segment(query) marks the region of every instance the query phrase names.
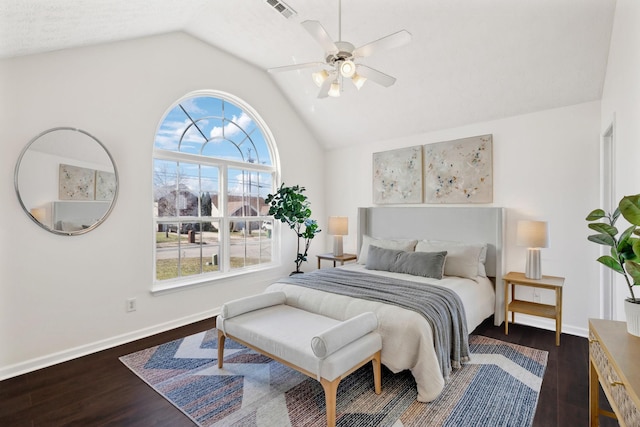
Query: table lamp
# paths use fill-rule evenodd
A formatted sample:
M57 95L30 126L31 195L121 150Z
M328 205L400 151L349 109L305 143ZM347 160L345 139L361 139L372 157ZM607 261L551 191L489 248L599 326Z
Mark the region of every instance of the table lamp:
M32 208L31 210L30 208L30 213L34 219L43 224L45 224L46 216L46 209L44 208Z
M328 234L334 236L333 255L336 256L343 256L343 236L348 234L348 217L340 216L330 216L329 219L328 230Z
M538 280L542 278L541 267L541 257L540 248L544 248L548 247L548 237L547 222L541 221L534 221L520 220L517 224L517 245L526 247L528 248L525 273L526 278Z

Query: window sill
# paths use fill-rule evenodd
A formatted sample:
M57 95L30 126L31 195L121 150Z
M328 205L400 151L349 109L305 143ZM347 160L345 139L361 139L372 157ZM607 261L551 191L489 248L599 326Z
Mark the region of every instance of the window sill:
M154 282L151 289L152 294L157 295L194 288L195 287L213 285L231 279L242 277L252 277L260 274L260 280L270 281L274 281L283 276L280 272L280 265L275 263L270 263L255 267L244 269L240 271L235 271L217 275L199 276L169 280L158 282Z

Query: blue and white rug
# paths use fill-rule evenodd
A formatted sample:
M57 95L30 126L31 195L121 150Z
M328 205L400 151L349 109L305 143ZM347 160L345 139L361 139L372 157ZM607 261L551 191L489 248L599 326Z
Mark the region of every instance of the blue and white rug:
M230 340L226 340L224 369L217 369L217 333L214 329L125 356L120 359L131 370L200 426L322 426L326 424L324 391L318 382ZM434 402L417 403L415 381L409 372L394 374L383 367L382 395L374 395L371 364L365 366L343 380L339 386L337 400L337 424L344 427L385 426L399 427L420 426L492 426L531 427L547 360L548 352L520 346L481 336L470 336L471 361L453 373L443 392Z

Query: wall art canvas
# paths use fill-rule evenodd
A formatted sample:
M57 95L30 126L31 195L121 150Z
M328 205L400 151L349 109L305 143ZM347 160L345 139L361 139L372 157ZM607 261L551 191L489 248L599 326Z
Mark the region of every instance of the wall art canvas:
M424 150L424 203L491 203L493 199L492 164L492 134L473 137L425 145Z
M96 178L95 200L108 201L113 200L116 188L116 184L115 173L97 170L96 173Z
M95 194L95 170L64 164L59 164L59 200L94 200Z
M406 148L376 153L373 154L373 204L420 203L422 199L422 146L415 146Z

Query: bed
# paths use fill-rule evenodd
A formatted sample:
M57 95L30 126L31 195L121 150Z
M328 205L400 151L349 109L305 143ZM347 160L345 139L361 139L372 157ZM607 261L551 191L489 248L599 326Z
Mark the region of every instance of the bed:
M358 209L358 262L334 269L329 274L356 277L366 273L373 283L383 280L408 281L413 284L431 284L454 292L464 308L464 330L470 332L492 314L496 325L502 324L504 314L502 292L495 292L495 283L501 283L504 216L502 208L479 207L370 207ZM377 315L380 324L378 331L383 338L382 363L394 373L409 369L417 382L417 401L428 402L438 397L446 384L448 373L437 350L439 331L433 331L430 323L418 312L373 299L356 297L327 291L321 286L309 287L288 283L285 279L269 286L266 291L283 291L287 296L287 304L306 310L341 320L347 319L363 312L372 311ZM444 276L440 279L390 271L386 268L375 270L366 267L375 267L379 256L396 253L411 256L410 252L429 252L429 255L442 248L449 249L444 265ZM459 263L468 260L469 249L484 246L480 257L483 265L477 267L478 274L474 276L469 263Z

